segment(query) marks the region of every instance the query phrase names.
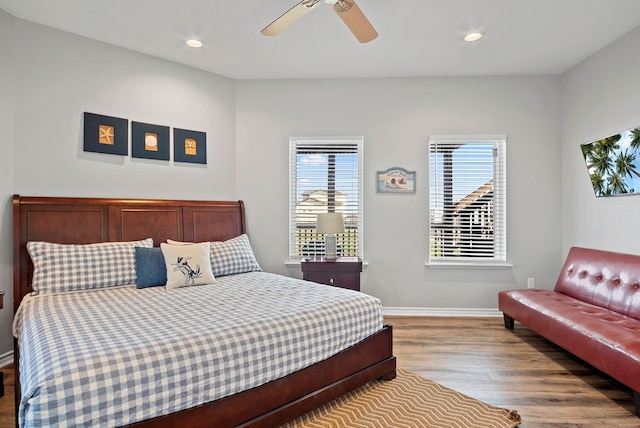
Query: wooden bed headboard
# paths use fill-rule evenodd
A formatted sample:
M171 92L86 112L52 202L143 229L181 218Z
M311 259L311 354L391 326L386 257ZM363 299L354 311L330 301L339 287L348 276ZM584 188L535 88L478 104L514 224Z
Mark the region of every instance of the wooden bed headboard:
M23 297L32 291L31 282L33 267L25 245L30 241L44 241L67 244L81 244L114 241L130 241L152 237L156 246L168 239L194 242L227 240L246 232L245 209L242 201L195 201L140 199L43 197L29 197L14 195L13 200L14 314Z

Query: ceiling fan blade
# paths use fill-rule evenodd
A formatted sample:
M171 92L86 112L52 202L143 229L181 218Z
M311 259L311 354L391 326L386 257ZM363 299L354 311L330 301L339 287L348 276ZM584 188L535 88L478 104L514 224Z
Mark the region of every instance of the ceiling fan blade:
M290 9L262 30L261 29L261 34L268 36L275 36L279 34L298 20L310 12L316 7L320 0L304 0L299 3Z
M358 40L362 43L366 43L375 39L378 35L378 34L354 0L338 0L334 5L334 10L347 26Z

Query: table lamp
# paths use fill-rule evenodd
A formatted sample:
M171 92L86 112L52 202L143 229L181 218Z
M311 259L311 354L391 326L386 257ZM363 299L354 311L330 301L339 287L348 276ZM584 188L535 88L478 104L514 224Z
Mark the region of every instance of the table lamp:
M332 213L322 213L317 215L317 233L325 234L325 260L337 260L337 242L336 233L344 233L344 222L342 213L330 212Z

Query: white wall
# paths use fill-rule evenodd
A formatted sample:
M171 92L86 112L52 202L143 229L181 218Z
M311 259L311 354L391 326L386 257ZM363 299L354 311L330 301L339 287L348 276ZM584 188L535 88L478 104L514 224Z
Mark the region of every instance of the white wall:
M559 77L539 77L435 78L328 80L237 81L237 171L238 197L247 201L248 212L261 214L249 217L249 229L263 269L299 276L299 267L288 269L283 265L288 253L287 232L288 140L291 136L364 135L365 261L369 263L362 277L362 290L381 298L385 307L452 308L497 308L497 290L525 286L527 277L535 277L538 287L552 288L560 265L560 238ZM428 253L427 141L430 134L507 134L508 185L508 253L514 269L492 270L429 269L424 266ZM415 195L376 194L375 172L397 165L417 172L417 191Z
M12 56L13 38L12 34L13 20L11 16L0 10L0 164L0 291L5 291L4 299L4 309L0 310L0 355L11 350L13 345L11 333L11 325L13 313L13 263L12 240L12 207L11 198L13 191L13 157L14 138L13 125Z
M208 199L233 199L235 195L235 90L233 81L185 66L15 19L15 39L21 41L13 60L17 71L14 84L15 98L15 192L27 195L42 195ZM112 155L83 152L83 111L149 123L207 132L207 166L137 159Z
M640 43L640 26L575 67L562 77L562 126L561 131L562 153L563 212L562 231L563 255L573 246L581 246L640 254L640 237L638 233L638 220L640 216L640 196L632 195L604 198L595 198L579 145L615 134L632 127L640 126L640 58L637 54Z

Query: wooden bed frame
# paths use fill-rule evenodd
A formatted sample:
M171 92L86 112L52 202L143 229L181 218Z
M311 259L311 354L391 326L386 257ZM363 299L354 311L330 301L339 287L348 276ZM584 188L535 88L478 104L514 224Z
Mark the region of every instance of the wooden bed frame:
M27 241L46 241L66 244L137 240L152 237L156 246L168 239L193 242L226 240L246 232L245 211L243 201L192 201L136 199L42 197L28 197L13 195L14 308L14 314L23 297L32 291L31 282L33 267L26 248ZM200 426L223 427L272 427L282 424L377 378L395 379L396 360L392 352L392 327L386 325L381 331L332 357L282 378L249 390L196 407L134 424L135 427L196 427ZM20 397L19 370L19 349L14 339L16 419Z

